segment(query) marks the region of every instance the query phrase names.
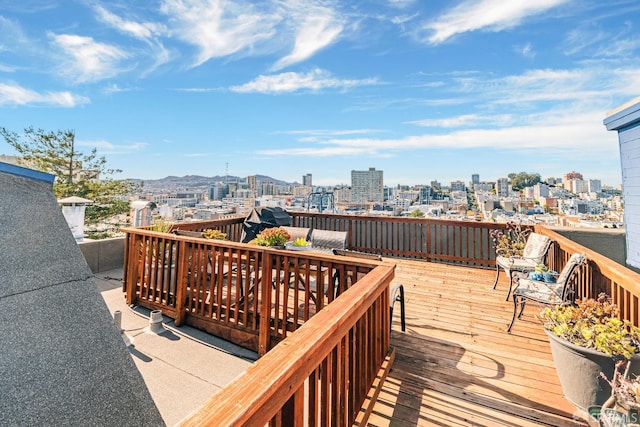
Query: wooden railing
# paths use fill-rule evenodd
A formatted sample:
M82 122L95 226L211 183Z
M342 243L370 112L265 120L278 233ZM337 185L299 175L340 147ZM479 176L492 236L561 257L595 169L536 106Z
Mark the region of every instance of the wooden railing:
M445 262L482 267L490 267L495 265L495 252L491 242L490 231L494 229L505 229L505 224L464 221L452 221L420 218L337 215L291 212L294 226L325 230L344 231L348 233L347 245L349 249L391 257L421 259L434 262ZM185 230L200 231L207 228L217 229L228 234L230 241L241 241L243 217L228 219L176 224L174 228Z
M630 321L636 326L640 326L640 275L608 258L604 255L589 249L543 226L535 226L535 231L551 238L553 242L548 258L550 268L559 271L563 268L570 256L574 253L583 253L587 255L588 262L577 276L576 298L595 298L602 292L610 296L612 301L620 307L620 317Z
M152 309L156 309L175 319L176 325L189 324L263 354L298 328L374 268L378 263L344 257L339 258L307 251L302 252L281 250L226 241L186 237L129 227L126 231L124 290L128 304L137 304Z
M392 359L393 354L389 352L389 285L393 277L393 266L379 266L332 303L328 309L320 311L297 331L259 360L242 375L213 397L191 417L183 421L182 426L222 425L227 426L262 426L266 425L299 426L329 425L344 426L357 424L365 425L367 411L360 408L386 359Z
M344 231L348 232L347 246L350 249L392 257L420 259L435 262L445 262L480 267L495 267L495 254L489 232L494 229L504 229L506 224L415 218L353 216L291 212L294 226ZM549 260L551 268L560 271L570 256L576 252L586 253L589 261L579 276L577 297L595 297L601 292L608 294L621 309L621 316L640 326L640 275L608 259L605 254L599 254L541 225L536 225L535 231L550 237L554 242L550 251ZM215 226L214 222L207 224L211 227Z

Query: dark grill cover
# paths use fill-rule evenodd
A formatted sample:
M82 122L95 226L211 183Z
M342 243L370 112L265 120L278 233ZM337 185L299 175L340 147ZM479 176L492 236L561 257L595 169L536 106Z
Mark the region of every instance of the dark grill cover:
M243 231L241 241L242 243L246 243L254 239L262 231L267 228L283 226L291 226L292 222L291 216L284 210L278 207L259 207L253 209L251 213L248 215L243 224Z

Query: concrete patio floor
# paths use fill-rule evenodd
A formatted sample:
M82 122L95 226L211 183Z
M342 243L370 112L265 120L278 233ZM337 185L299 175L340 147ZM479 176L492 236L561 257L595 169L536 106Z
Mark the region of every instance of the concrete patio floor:
M150 310L139 307L130 307L126 304L121 282L123 269L116 269L96 274L96 284L112 314L119 310L122 314L121 326L127 339L132 343L129 348L132 357L146 384L157 407L167 425L171 426L176 425L184 418L196 410L211 397L247 369L257 358L258 354L188 326L176 327L171 318L163 317L164 331L159 334L148 332Z

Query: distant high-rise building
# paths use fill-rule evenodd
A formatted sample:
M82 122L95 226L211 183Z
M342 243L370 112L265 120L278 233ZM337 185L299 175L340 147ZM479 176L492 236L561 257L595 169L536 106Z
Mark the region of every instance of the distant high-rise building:
M382 202L384 198L383 171L370 168L366 171L361 171L351 170L351 197L352 203L358 203L362 204L372 202Z
M590 179L587 181L588 185L588 192L601 192L602 188L601 181L596 179Z
M303 185L305 186L312 187L312 174L308 173L308 174L303 175L302 179L303 181Z
M209 186L209 200L221 200L228 195L228 185L224 183L220 182Z
M509 193L509 183L508 178L498 178L496 182L496 194L500 197L508 197Z
M569 181L571 185L569 191L573 192L575 194L586 193L588 190L588 185L587 181L580 179L573 179Z
M576 192L574 190L575 185L574 187L573 181L576 180L583 180L583 175L580 173L573 171L569 173L568 173L563 176L563 182L564 188L568 191Z
M479 174L472 174L471 181L473 185L481 183L480 182Z
M247 183L250 189L254 190L257 189L257 176L255 175L251 175L253 176L247 176Z

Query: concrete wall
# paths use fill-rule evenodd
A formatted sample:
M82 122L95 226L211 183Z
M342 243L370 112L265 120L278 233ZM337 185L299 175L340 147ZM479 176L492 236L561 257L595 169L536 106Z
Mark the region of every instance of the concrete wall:
M595 229L573 228L553 228L554 231L575 242L592 250L597 252L618 263L631 269L626 263L626 244L625 231L618 229Z
M124 253L125 237L98 240L88 240L78 243L80 249L91 270L94 274L105 271L122 268L124 259Z

